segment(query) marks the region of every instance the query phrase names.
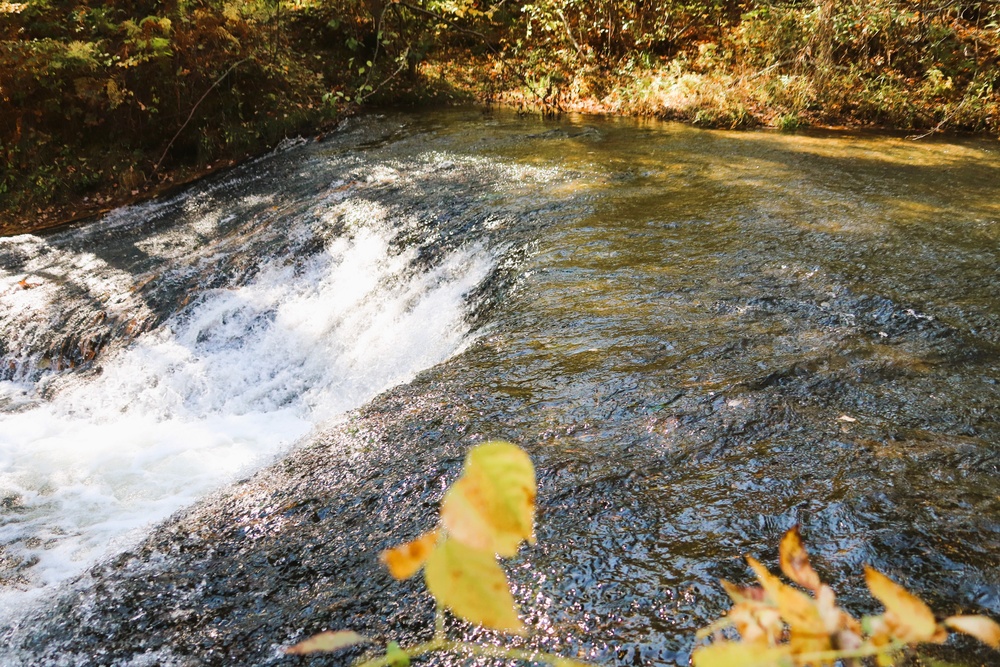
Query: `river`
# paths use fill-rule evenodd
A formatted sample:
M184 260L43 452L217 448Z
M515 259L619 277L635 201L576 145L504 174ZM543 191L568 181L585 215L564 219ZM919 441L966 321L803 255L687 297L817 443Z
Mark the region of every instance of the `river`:
M0 619L1 664L297 664L279 648L327 627L350 627L374 637L422 638L432 611L418 581L393 583L377 565L377 551L430 527L436 501L470 445L488 438L508 438L528 448L540 472L538 543L514 560L510 569L535 645L608 664L686 665L696 631L727 608L718 578L749 582L742 556L750 553L773 565L782 531L799 522L819 569L853 612L877 612L863 587L862 565L871 563L924 597L938 613L1000 613L1000 152L995 140L914 141L885 135L705 131L671 123L572 116L561 121L453 110L350 118L323 141L300 141L159 201L128 207L84 226L0 240ZM938 654L984 664L997 656L957 639Z

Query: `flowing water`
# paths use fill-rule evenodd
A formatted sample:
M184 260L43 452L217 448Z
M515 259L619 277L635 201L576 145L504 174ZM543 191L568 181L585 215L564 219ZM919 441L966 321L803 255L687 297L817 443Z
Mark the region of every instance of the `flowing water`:
M862 565L869 562L920 593L939 611L1000 615L1000 155L995 141L914 142L886 136L717 132L664 123L576 117L558 121L453 111L355 118L323 142L300 142L161 201L120 210L96 223L43 235L0 239L0 612L1 664L294 664L279 649L311 632L339 626L401 641L423 637L431 611L417 581L394 583L376 565L377 551L429 527L436 503L471 443L500 436L524 444L540 469L538 544L514 560L510 569L535 645L608 664L686 665L695 632L727 608L717 579L748 581L744 553L773 562L781 532L800 522L819 569L856 613L877 611L862 585ZM979 664L999 664L998 656L957 639L940 654Z

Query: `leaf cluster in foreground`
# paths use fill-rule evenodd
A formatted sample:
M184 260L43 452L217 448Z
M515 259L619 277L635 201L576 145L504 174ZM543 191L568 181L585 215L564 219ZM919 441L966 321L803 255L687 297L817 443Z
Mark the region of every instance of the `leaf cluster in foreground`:
M476 446L467 455L461 476L444 494L438 526L413 540L382 552L380 559L397 580L409 579L423 569L426 586L438 605L437 632L431 641L408 648L391 643L383 656L359 660L358 667L407 666L411 658L435 651L444 651L464 655L547 662L558 667L582 667L582 662L542 652L448 640L444 634L442 609L446 609L459 618L493 630L519 635L526 633L504 571L496 556L510 557L515 555L522 541L534 542L534 524L536 489L535 471L530 458L522 449L508 442L496 441ZM286 652L299 655L323 651L333 651L370 641L349 629L318 634L291 647Z
M919 644L945 642L951 630L970 635L994 648L1000 648L1000 626L986 616L972 615L951 616L939 622L929 607L920 599L881 573L869 567L865 571L866 582L871 593L886 609L881 615L864 617L860 621L837 605L834 592L812 568L797 525L785 533L779 547L780 569L798 588L785 583L754 558L746 558L758 580L759 586L741 587L723 580L722 585L734 603L728 614L698 633L699 638L714 636L716 641L693 651L692 661L695 667L788 667L833 665L839 661L854 666L864 659L873 659L879 667L895 665L907 649ZM735 627L740 636L740 641L722 639L722 630Z

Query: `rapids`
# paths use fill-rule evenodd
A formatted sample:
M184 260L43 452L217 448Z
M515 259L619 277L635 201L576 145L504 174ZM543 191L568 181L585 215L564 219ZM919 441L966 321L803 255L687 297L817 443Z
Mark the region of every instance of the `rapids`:
M298 142L162 200L120 210L96 222L43 235L0 238L0 614L0 664L298 664L279 648L322 628L348 627L378 638L422 638L431 612L418 580L392 583L376 563L377 551L429 527L436 502L470 444L498 436L524 444L540 469L538 543L514 560L511 570L534 644L612 665L686 665L696 631L727 608L717 580L750 581L740 557L751 552L772 565L781 532L799 522L820 570L856 614L878 610L864 590L861 565L870 562L925 597L939 613L1000 613L1000 299L1000 158L994 141L918 142L878 135L730 133L656 122L574 117L559 122L459 110L355 118L323 142ZM953 641L937 654L980 664L1000 658L965 641ZM338 655L315 663L346 664Z

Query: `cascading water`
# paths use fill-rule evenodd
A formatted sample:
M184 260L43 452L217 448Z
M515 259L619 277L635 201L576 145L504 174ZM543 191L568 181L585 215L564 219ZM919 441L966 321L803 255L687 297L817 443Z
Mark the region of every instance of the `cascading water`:
M407 166L407 184L391 165L360 169L357 158L335 147L303 154L300 149L258 161L254 178L240 172L166 203L153 203L116 212L100 223L44 237L26 236L0 240L1 369L0 394L0 608L10 610L137 540L145 527L282 453L317 426L457 352L469 339L470 294L495 268L493 254L479 243L440 239L454 230L433 222L436 194L422 197L418 213L391 203L396 186L412 187L416 168L439 173L450 169L446 156L430 154ZM451 211L448 217L465 225L489 222L482 214Z

